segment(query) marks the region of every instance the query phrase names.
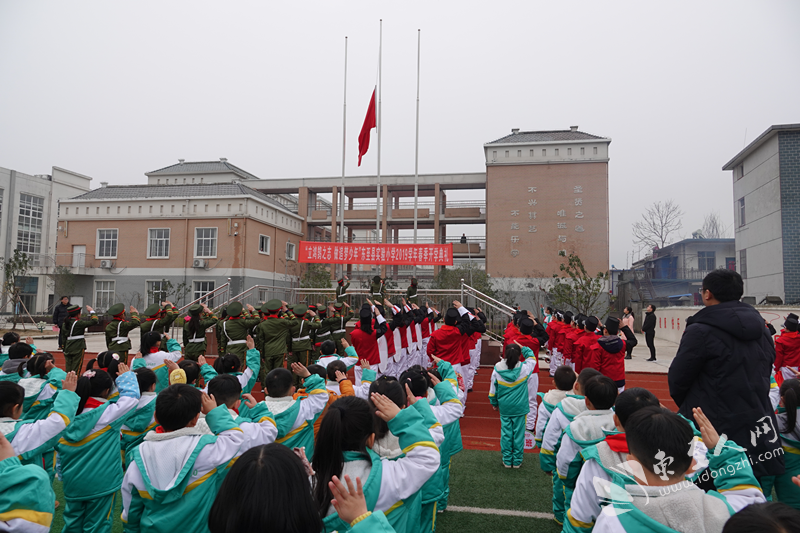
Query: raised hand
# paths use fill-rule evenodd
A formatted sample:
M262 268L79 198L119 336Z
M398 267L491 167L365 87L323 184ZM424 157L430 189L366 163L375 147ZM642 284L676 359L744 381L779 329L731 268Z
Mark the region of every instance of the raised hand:
M179 365L175 362L171 360L167 359L164 359L164 363L165 365L168 369L168 374L172 373L174 371L179 369Z
M242 397L243 401L248 408L253 409L257 404L258 403L256 399L250 394L242 394Z
M342 381L347 379L347 375L346 374L342 372L337 370L335 373L336 380L339 384Z
M721 439L723 445L727 438L724 434L721 438L717 431L703 412L701 408L693 408L694 418L699 430L700 430L703 441L709 451L717 454L718 452L716 448Z
M337 476L332 476L329 487L333 496L331 502L339 517L344 521L349 524L361 516L367 513L368 511L360 477L356 479L356 487L353 486L351 479L349 475L345 475L346 488Z
M454 300L453 303L454 307L458 308L462 307L462 305L460 301Z
M56 367L56 366L53 361L49 360L48 359L45 363L45 369L46 373L49 373L52 369Z
M298 362L295 362L291 364L292 371L297 375L302 378L306 378L310 376L310 373L305 366Z
M202 413L207 415L210 411L217 407L217 405L213 395L209 395L205 393L202 393L202 407L201 409Z
M131 370L130 369L125 363L119 363L118 368L118 374L120 374L120 375Z
M342 345L345 349L351 346L345 338L342 338L341 341Z
M373 306L374 305L372 301L368 298L365 298L365 301L371 306Z
M77 385L78 378L76 373L74 371L70 371L66 376L64 380L62 380L62 389L70 391L75 392Z
M198 357L197 364L202 367L203 365L207 364L207 362L204 356L202 356L202 355Z
M377 410L376 410L375 415L387 422L391 420L400 412L400 408L391 400L387 397L378 393L372 393L371 399Z
M362 368L362 370L369 370L370 368L370 364L368 360L366 359L361 359L360 361L360 365Z
M30 345L34 343L34 339L30 336L28 336L25 338L25 342Z
M248 350L253 349L255 348L255 344L254 340L251 335L248 335L246 339L246 345Z
M130 313L138 313L138 311L135 307L131 305L129 309Z
M431 380L431 384L432 383L434 387L442 382L442 381L433 374L429 372L428 371L428 375Z

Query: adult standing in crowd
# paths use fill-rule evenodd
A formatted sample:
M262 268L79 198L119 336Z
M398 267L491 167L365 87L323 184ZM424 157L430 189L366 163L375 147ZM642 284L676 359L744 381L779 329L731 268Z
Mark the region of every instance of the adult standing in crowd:
M656 361L656 351L654 343L656 320L655 310L658 308L652 304L647 307L644 323L643 322L642 331L645 335L646 343L650 351L650 358L646 361Z
M53 324L60 330L62 328L64 320L67 318L68 314L67 310L70 304L70 300L68 296L62 296L59 304L54 308L53 317ZM63 350L63 343L61 339L61 335L59 335L59 350Z
M669 369L668 379L671 396L679 407L679 414L693 420L693 408L701 408L718 432L745 449L751 458L772 456L772 459L755 462L752 467L756 477L776 475L784 472L783 456L770 453L781 446L774 429L778 427L769 397L771 369L775 359L775 349L770 335L759 313L751 306L739 301L743 293L743 279L736 271L717 269L704 278L701 292L705 308L689 318L677 354Z
M638 344L634 332L634 317L632 308L630 306L626 306L623 311L624 311L623 317L620 320L620 332L626 337L626 354L625 359L632 359L632 352L634 347Z

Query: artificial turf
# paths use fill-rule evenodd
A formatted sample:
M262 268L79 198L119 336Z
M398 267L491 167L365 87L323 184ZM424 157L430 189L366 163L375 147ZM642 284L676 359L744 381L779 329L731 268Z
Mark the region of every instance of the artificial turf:
M540 512L551 512L551 498L550 477L545 475L538 466L538 455L526 455L522 467L518 469L506 469L501 465L501 452L466 450L452 458L449 505L458 506ZM446 511L437 516L437 533L463 533L475 531L495 531L537 533L555 533L562 529L549 519L491 515ZM51 531L60 532L63 527L62 515L65 502L61 483L55 480L54 487L57 500L61 503L54 516ZM118 494L114 516L113 533L122 533L121 510L121 499Z

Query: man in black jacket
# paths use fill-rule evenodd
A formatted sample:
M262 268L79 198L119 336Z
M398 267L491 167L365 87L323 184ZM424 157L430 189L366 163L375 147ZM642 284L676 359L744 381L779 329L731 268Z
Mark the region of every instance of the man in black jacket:
M752 306L739 302L743 292L742 276L733 271L720 269L709 273L703 281L702 296L706 308L689 318L677 354L669 369L668 379L671 396L679 407L679 413L692 420L692 408L700 407L719 433L748 451L756 478L784 473L783 456L772 453L782 445L776 431L777 425L769 397L771 369L775 358L775 349L762 317Z
M53 317L53 324L61 329L64 321L68 315L67 309L70 305L70 300L68 296L63 296L59 304L54 308ZM61 339L61 335L59 335L59 350L63 349L63 345Z
M656 361L656 351L654 343L656 320L655 309L656 311L656 306L651 304L647 307L644 323L643 322L642 330L645 335L646 343L650 351L650 358L646 361Z

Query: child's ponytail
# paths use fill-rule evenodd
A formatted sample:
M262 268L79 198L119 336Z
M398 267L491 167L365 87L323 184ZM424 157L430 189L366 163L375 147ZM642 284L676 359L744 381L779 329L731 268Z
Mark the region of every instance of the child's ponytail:
M373 433L373 413L367 401L353 396L346 396L337 400L331 405L322 421L317 437L317 443L312 463L316 478L313 490L313 495L321 516L327 516L332 496L328 484L333 476L341 476L344 463L344 451L357 451L367 455L367 441Z
M800 394L800 380L796 379L788 379L783 382L780 388L780 393L786 411L787 419L787 427L783 433L791 433L795 430L797 422L797 411L799 406Z
M213 368L219 374L226 374L238 372L241 367L241 362L238 356L229 353L219 357L214 361Z
M114 383L119 373L118 369L120 362L120 357L118 353L111 351L105 351L99 353L96 359L91 360L87 365L87 370L90 369L92 364L96 362L99 369L105 370L110 376Z
M21 378L24 374L25 369L33 377L38 377L45 378L48 372L46 368L46 363L49 361L54 361L52 354L46 353L41 353L21 363L18 368L18 373Z
M103 370L99 369L95 370L91 370L92 360L87 365L87 371L78 379L75 392L80 398L77 414L81 414L83 411L87 402L90 397L99 397L103 394L109 392L113 384L113 382L109 374Z
M518 345L514 344L509 344L505 349L504 355L508 369L514 369L521 358L521 349Z

